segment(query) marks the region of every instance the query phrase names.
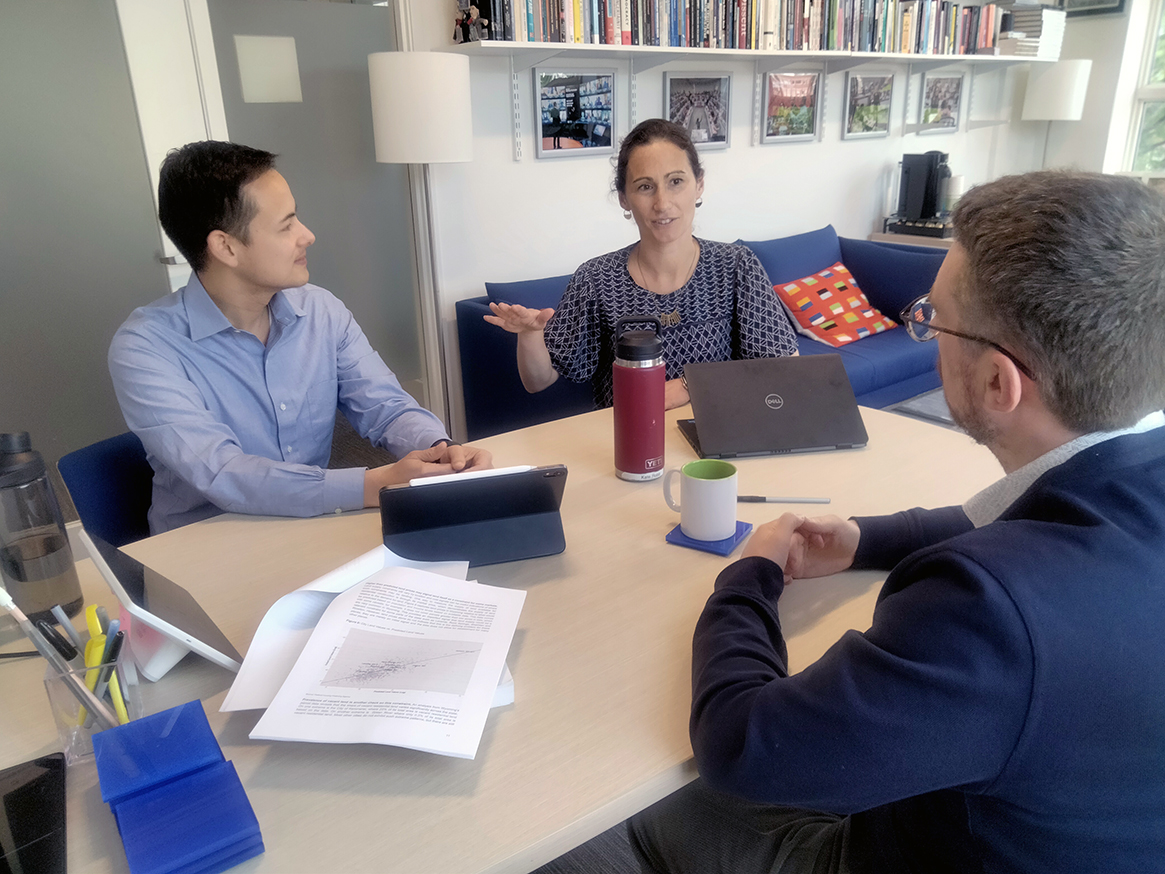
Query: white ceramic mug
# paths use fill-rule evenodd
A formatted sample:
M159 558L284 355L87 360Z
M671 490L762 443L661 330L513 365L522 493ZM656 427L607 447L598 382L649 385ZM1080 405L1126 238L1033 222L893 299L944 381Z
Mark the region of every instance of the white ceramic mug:
M685 464L682 468L669 470L663 480L665 500L671 509L681 514L680 528L684 535L695 540L718 541L734 536L736 529L737 497L737 472L735 466L727 462L713 459L703 459ZM677 503L672 497L672 484L677 475L681 481L681 503Z

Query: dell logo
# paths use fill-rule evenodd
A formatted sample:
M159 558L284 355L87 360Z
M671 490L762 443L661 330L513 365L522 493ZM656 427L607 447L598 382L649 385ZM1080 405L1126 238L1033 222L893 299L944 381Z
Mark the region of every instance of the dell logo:
M770 409L777 410L783 407L784 401L780 395L773 393L766 396L765 403Z

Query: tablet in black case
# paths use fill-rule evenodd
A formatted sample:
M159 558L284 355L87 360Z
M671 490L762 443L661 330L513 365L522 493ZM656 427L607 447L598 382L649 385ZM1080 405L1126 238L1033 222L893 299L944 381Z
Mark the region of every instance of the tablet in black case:
M384 545L394 553L408 559L426 561L467 560L472 567L563 553L566 544L559 511L568 471L562 464L491 476L458 478L427 484L388 486L379 495Z

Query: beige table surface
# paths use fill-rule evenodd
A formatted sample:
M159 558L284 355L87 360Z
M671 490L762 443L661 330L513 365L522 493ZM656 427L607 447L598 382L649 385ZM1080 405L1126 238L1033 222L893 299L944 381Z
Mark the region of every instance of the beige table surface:
M483 583L524 588L528 594L508 660L516 682L516 702L491 713L475 760L467 761L383 746L256 742L247 738L260 713L218 713L233 674L190 656L142 694L150 712L200 696L226 757L234 762L258 818L267 852L235 869L240 872L521 872L531 870L673 791L695 776L687 732L691 632L716 575L730 560L669 545L662 538L679 519L664 504L660 482L632 484L615 479L613 468L609 409L482 440L501 465L565 463L570 470L562 510L568 548L562 555L470 570ZM223 516L132 545L127 551L189 589L242 652L265 611L280 596L378 544L380 533L375 510L311 519ZM960 502L1001 475L993 457L961 434L906 417L862 408L871 441L866 449L738 461L740 493L830 496L830 507L739 504L740 518L757 524L785 511L858 515ZM845 629L867 627L882 573L848 572L824 580L798 581L784 593L781 610L794 671L816 659ZM42 684L43 662L0 662L0 767L58 749ZM111 814L101 802L94 768L82 765L69 772L69 871L126 871L126 862ZM667 432L667 463L676 466L696 457L675 427L671 412ZM88 560L78 564L88 599L112 602ZM0 626L0 649L18 648L15 628Z

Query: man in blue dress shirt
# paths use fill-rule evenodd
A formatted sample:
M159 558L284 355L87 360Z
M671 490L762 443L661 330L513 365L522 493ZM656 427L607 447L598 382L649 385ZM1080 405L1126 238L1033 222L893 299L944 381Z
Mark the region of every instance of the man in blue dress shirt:
M149 528L155 534L223 512L307 516L377 506L380 488L417 477L490 467L490 453L451 442L441 422L411 398L369 343L347 308L327 290L309 284L306 253L316 237L300 222L288 183L275 169L272 153L224 142L198 142L171 152L163 164L158 191L161 225L193 268L191 279L182 290L134 311L115 335L108 357L115 390L128 426L141 438L155 472ZM337 407L363 436L397 456L398 462L373 469L327 470Z

